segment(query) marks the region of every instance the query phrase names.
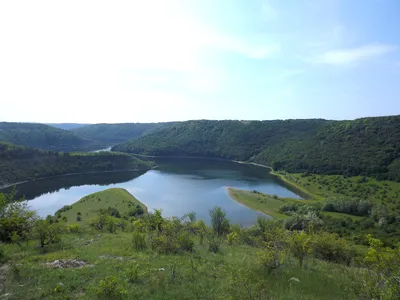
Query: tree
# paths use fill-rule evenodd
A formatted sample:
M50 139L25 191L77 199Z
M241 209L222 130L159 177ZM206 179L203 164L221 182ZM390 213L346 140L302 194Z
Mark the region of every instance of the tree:
M35 212L28 209L26 201L13 201L13 196L7 197L3 194L0 193L0 241L5 242L10 242L12 235L17 235L21 238L26 237L29 232L31 231L33 224L37 217Z
M45 220L40 219L35 222L33 233L35 238L39 239L39 243L41 248L45 248L43 247L50 244L53 244L60 241L61 235L64 231L64 226L63 226L59 224L51 224L46 220Z
M294 231L290 233L289 242L290 248L295 258L296 257L299 260L299 264L301 268L303 265L304 260L310 252L311 252L312 248L311 236L304 231Z
M214 231L218 236L220 236L228 232L229 228L229 222L227 218L226 217L226 212L221 209L221 208L217 206L208 212L211 218L211 224Z

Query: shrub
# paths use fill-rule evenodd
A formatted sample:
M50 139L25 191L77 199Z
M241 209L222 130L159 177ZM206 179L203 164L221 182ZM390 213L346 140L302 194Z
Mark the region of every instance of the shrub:
M181 250L187 252L193 252L194 248L194 242L189 233L184 232L180 234L178 238L178 242L180 249Z
M208 247L209 251L215 253L219 252L221 241L220 243L220 239L216 236L214 235L210 235L208 241Z
M82 220L81 216L78 215L76 219L76 221L80 222Z
M128 282L132 284L140 281L139 278L140 278L139 273L139 266L135 263L134 263L130 265L125 272L125 277L126 277Z
M55 214L59 214L63 212L65 212L73 208L72 207L71 205L66 205L61 208L62 209L57 210Z
M78 224L71 224L67 226L67 231L71 233L80 233L82 230L80 225Z
M136 217L142 216L144 213L144 212L143 208L139 205L137 204L135 208L134 208L130 211L128 213L129 216Z
M133 246L135 249L135 250L140 251L146 249L147 247L145 236L145 234L137 231L135 231L132 236L132 240Z
M301 231L293 231L290 235L289 242L290 248L295 258L296 257L299 261L300 268L301 267L302 267L304 260L312 250L311 236L306 233L307 232Z
M43 248L47 245L52 244L59 242L61 238L61 234L64 232L64 228L62 225L58 224L50 224L48 221L39 219L35 223L35 225L33 230L34 236L35 237L40 240L39 241L40 247Z
M273 270L278 268L280 267L282 263L284 258L284 254L281 250L274 247L272 243L265 243L265 247L266 246L264 250L257 253L260 260L261 265L267 270L267 274L270 275Z
M314 236L313 242L314 246L315 256L320 259L338 263L343 263L350 264L351 261L354 254L346 240L341 238L336 234L329 233L325 232L321 232Z
M98 230L101 230L105 228L107 221L107 216L103 215L100 215L93 218L89 221L89 225L94 228Z
M27 236L30 231L31 231L33 226L36 219L36 215L34 211L30 211L27 206L27 202L22 202L16 201L9 203L4 195L0 193L0 242L11 242L12 239L12 235L17 235L22 238Z
M116 276L110 276L106 277L100 281L97 290L97 294L99 298L104 299L119 299L123 297L123 296L127 294L127 292L121 288L118 284L118 282Z
M239 238L239 236L237 232L233 232L229 233L226 237L229 244L231 245L237 242L238 242Z
M211 224L214 231L218 236L220 236L228 232L229 230L229 222L227 218L226 217L226 212L224 211L219 207L216 207L208 212L211 218Z
M152 249L159 253L167 254L170 253L175 253L179 251L180 246L175 239L172 238L164 234L157 234L159 235L152 236L150 239L150 245Z

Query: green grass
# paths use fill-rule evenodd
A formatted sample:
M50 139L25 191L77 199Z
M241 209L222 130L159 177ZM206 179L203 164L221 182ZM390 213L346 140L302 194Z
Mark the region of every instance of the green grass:
M87 226L87 222L98 214L100 209L106 209L109 207L115 207L120 213L122 217L137 205L140 205L147 213L147 207L126 190L121 188L111 188L109 189L91 194L84 197L72 205L72 209L61 213L61 217L66 216L68 224L75 223L80 223L83 226ZM77 222L76 219L79 211L81 214L81 221Z
M2 294L10 293L9 299L98 299L96 292L100 281L107 276L115 276L118 287L126 292L124 299L299 299L357 299L350 288L357 279L358 269L310 259L306 260L306 267L299 268L297 262L288 257L282 267L268 276L261 267L257 254L261 249L243 245L234 245L222 244L220 253L215 255L208 251L206 244L201 246L196 239L195 253L162 255L149 250L137 252L132 248L131 233L121 232L110 234L94 232L87 232L81 235L69 234L63 236L62 245L53 245L47 249L48 253L40 253L34 240L27 244L5 246L6 253L16 266L8 268ZM86 261L91 267L60 269L52 269L43 264L60 259L76 259ZM129 283L128 272L136 266L138 270L137 282ZM289 279L294 277L299 278L299 283ZM114 257L121 257L125 260L120 260Z
M294 203L304 202L304 201L288 198L276 198L273 196L265 194L252 192L252 191L241 190L233 188L227 188L229 196L236 201L254 210L267 214L275 219L287 218L288 216L279 212L279 208L283 205L289 202L296 202Z

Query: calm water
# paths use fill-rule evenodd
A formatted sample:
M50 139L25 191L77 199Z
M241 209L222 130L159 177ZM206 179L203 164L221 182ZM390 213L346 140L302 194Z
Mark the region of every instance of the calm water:
M126 172L106 173L72 176L66 176L28 183L17 186L18 197L24 195L31 208L37 210L40 216L52 214L62 206L76 202L85 195L112 187L120 187L126 189L142 202L150 209L162 209L164 217L175 216L180 217L189 212L195 211L198 217L208 221L208 211L216 205L221 206L227 213L229 219L233 222L246 226L251 225L255 222L258 213L236 202L229 197L226 191L227 186L250 190L255 190L284 197L301 198L282 185L272 176L268 174L268 169L234 163L225 161L197 159L155 159L159 168L144 173Z

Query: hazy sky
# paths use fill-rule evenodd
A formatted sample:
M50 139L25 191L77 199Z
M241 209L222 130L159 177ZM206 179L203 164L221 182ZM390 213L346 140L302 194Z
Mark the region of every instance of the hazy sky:
M309 118L350 119L365 116L400 114L400 0L206 0L54 1L0 1L0 121L71 122L137 122L200 119L270 119Z

